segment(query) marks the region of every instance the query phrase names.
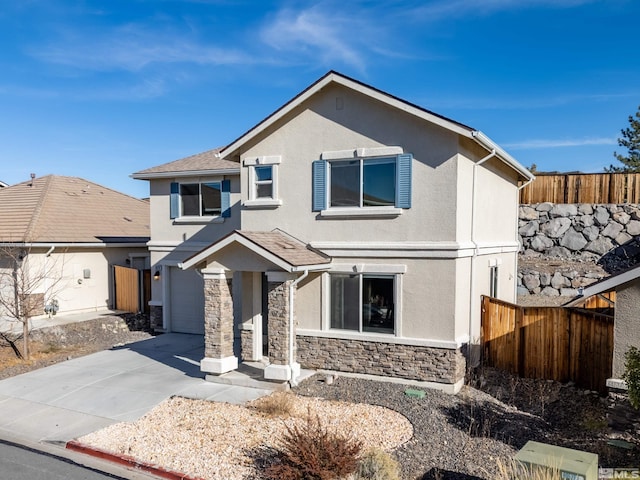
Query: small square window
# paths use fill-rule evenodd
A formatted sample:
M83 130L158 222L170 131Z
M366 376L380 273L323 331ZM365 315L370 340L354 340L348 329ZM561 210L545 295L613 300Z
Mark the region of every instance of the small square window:
M255 198L260 199L264 198L271 199L273 198L273 166L270 165L266 166L258 166L254 167L255 183Z

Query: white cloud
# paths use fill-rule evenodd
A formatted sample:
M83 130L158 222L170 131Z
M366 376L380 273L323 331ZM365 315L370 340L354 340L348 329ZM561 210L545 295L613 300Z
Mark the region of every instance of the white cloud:
M375 52L380 56L393 50L383 47L384 32L381 26L385 22L369 22L366 9L355 12L344 11L346 7L332 8L327 4L318 4L304 10L282 9L265 24L261 31L261 37L268 46L278 51L294 55L293 61L301 61L305 63L320 62L326 66L340 64L350 66L364 73L370 56Z
M612 137L589 137L591 138L571 139L534 139L511 143L502 143L503 147L512 150L539 149L589 146L604 145L617 145L617 139Z
M51 63L90 70L105 71L115 70L138 71L154 64L190 63L200 65L231 65L256 63L256 59L236 49L229 49L197 42L180 34L148 31L136 25L126 25L97 38L95 33L89 38L72 34L58 44L42 48L32 49L33 56Z

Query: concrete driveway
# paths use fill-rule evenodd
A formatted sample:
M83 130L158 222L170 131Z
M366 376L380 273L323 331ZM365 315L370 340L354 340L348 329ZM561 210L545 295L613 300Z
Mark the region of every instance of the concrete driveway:
M270 393L269 390L217 384L205 381L198 362L205 356L203 336L170 333L135 343L63 362L52 366L0 381L0 437L19 437L35 442L65 442L117 422L135 420L172 395L232 403L242 403Z

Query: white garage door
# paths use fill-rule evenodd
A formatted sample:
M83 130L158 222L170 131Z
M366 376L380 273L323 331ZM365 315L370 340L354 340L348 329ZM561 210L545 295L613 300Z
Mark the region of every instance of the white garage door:
M178 268L170 268L170 326L172 332L183 333L204 334L204 294L203 289L204 283L202 278L193 270L182 270Z

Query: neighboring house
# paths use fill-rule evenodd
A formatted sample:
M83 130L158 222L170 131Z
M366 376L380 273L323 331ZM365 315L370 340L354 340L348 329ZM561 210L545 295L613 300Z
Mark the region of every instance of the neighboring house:
M269 379L295 382L299 366L421 380L454 392L463 384L466 346L480 336L480 298L483 294L516 301L518 185L533 179L532 174L480 132L337 73L330 72L228 146L134 173L133 178L150 180L151 210L151 263L160 280L153 283L152 320L161 330L205 334L205 356L200 365L205 373L219 375L236 368L239 360L269 360L263 375Z
M618 388L625 386L620 379L625 369L625 354L632 345L640 350L640 317L638 313L640 304L640 265L616 274L584 288L581 295L564 306L577 306L594 296L610 292L615 292L614 323L613 332L614 338L613 345L612 378L607 381L607 386Z
M6 254L19 249L21 261L28 262L31 279L42 275L42 282L29 293L52 297L38 299L49 306L55 298L59 307L58 313L89 311L114 307L114 281L111 266L120 265L140 269L149 268L149 254L146 244L149 239L149 207L148 203L80 178L49 175L0 189L0 272L5 280L11 277L6 275L13 267ZM4 281L4 288L10 287Z

